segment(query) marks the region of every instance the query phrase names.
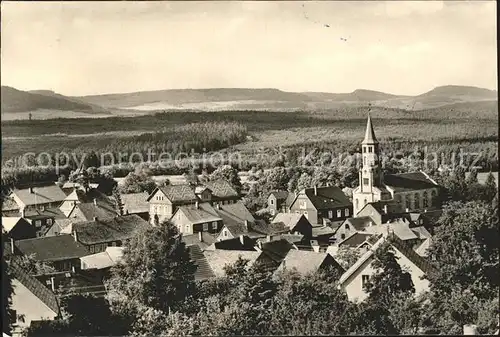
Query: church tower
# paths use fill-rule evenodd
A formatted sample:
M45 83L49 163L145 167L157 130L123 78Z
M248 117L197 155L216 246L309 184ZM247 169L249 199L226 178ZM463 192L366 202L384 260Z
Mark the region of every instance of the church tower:
M380 156L379 143L375 135L370 115L368 115L365 136L361 144L362 156L362 166L359 172L359 185L353 192L353 204L354 216L363 208L366 203L379 201L381 197L381 189L383 182L381 167L381 160Z

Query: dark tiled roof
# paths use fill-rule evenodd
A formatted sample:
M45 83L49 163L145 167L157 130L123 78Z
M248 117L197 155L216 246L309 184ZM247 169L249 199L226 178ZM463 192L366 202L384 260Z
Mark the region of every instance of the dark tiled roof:
M18 280L22 284L35 296L46 305L55 313L59 316L59 306L56 295L48 288L35 278L31 276L26 272L15 262L11 260L9 264L9 268L14 278Z
M204 185L208 187L212 192L212 196L216 199L236 198L240 196L239 195L237 191L232 187L230 183L225 180L221 179L217 180L211 181L205 183Z
M149 201L159 188L162 192L171 202L176 203L184 203L193 202L198 200L191 186L183 184L181 185L173 185L161 186L154 190L148 198L147 201Z
M230 250L234 250L255 251L255 245L257 241L257 240L249 237L245 235L243 235L243 244L241 241L241 237L231 238L233 239L224 240L217 242L216 242L212 245L214 249Z
M355 232L344 240L338 244L340 248L340 246L357 247L364 242L370 237L374 235L372 234Z
M54 184L52 185L36 187L33 187L33 193L30 193L30 188L20 189L16 189L12 192L26 205L31 205L48 203L61 202L66 198L66 195L62 189L57 185Z
M96 216L99 219L105 219L114 217L118 215L115 208L111 206L98 202L96 206L93 202L90 203L81 203L76 205L74 212L77 208L81 212L86 220L89 221L93 220ZM71 214L70 217L71 219Z
M137 193L123 194L120 196L122 201L124 212L128 211L129 214L136 213L145 213L149 212L149 204L147 201L148 195L146 191L141 193Z
M340 207L348 207L352 205L348 198L340 188L336 186L329 186L325 187L318 187L316 195L313 188L309 188L305 189L305 194L309 199L316 209L320 210L325 209L330 209Z
M288 209L291 206L296 197L296 194L292 192L290 193L289 193L285 201L285 205Z
M288 191L278 190L277 191L273 191L268 195L274 195L277 200L280 201L286 200L289 194L289 192Z
M350 224L351 225L358 231L363 231L366 227L370 226L370 224L372 221L371 217L367 216L362 216L364 217L359 217L349 218L345 220L345 222Z
M133 214L131 215L118 216L111 218L103 219L99 219L96 221L85 221L72 224L72 230L77 232L78 241L88 245L92 244L103 243L112 241L129 239L135 236L138 232L151 226L148 222L139 217L138 215Z
M39 261L55 261L79 258L83 256L89 255L88 250L82 245L74 240L73 235L66 235L42 237L15 241L15 246L18 251L24 255L33 255L33 258ZM5 244L9 246L8 248L10 251L10 242Z
M414 250L410 248L400 239L394 235L390 235L391 241L392 244L411 261L426 274L432 273L436 270L429 261L423 257L417 254Z
M217 208L218 213L224 213L236 219L241 220L246 220L252 223L256 220L255 219L249 211L241 201L238 201L232 204L220 205L218 210Z
M191 258L197 266L195 273L195 280L204 280L215 277L215 275L208 262L204 254L198 245L190 245L187 246Z
M284 239L263 243L261 245L261 249L265 256L269 257L273 261L279 264L286 256L291 249L295 249L294 245Z
M412 172L410 173L390 174L384 175L384 184L390 187L396 191L396 192L416 190L434 188L439 187L433 183L424 173L420 172Z

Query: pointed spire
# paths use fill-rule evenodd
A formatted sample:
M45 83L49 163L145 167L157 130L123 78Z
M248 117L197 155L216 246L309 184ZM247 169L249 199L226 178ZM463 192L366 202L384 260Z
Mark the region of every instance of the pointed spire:
M363 140L362 144L374 144L378 143L378 142L375 135L372 124L371 119L370 113L368 113L368 118L367 123L364 140Z

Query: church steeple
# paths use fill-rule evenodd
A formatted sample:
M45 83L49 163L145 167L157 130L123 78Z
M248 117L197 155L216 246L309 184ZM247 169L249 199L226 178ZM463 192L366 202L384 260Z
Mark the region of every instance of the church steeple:
M371 119L370 113L368 113L368 116L366 128L364 140L363 139L362 144L378 144L372 124Z

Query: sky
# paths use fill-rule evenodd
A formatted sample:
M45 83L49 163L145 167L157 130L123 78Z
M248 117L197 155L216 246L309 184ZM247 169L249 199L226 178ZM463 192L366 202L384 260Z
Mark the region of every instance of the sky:
M83 95L186 88L276 88L287 91L351 92L357 89L368 89L403 95L417 95L442 85L471 85L497 90L496 1L446 1L391 1L265 2L226 1L180 2L18 2L1 1L1 83L23 90L50 90L67 95Z

